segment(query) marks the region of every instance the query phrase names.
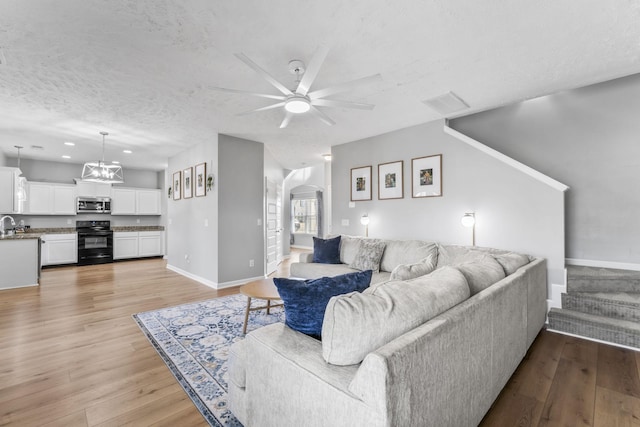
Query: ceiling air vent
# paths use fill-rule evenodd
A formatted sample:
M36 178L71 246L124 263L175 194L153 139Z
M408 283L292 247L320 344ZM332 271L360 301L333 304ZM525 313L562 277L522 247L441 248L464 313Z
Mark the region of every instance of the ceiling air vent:
M423 101L424 103L435 111L444 116L445 116L470 108L468 104L460 98L453 92L446 93L446 94Z
M31 145L30 149L37 151L43 151L44 149L44 147L43 146L35 145Z

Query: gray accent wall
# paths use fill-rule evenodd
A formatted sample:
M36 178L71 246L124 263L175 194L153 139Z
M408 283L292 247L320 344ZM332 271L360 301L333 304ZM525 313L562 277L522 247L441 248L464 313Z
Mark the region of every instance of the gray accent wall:
M264 202L264 144L225 135L219 135L219 164L218 181L219 201L218 254L219 266L218 283L226 283L264 275L264 265L265 259L263 218ZM250 260L254 260L254 266L250 267Z
M204 197L195 197L176 200L172 198L167 200L167 260L168 265L204 279L213 284L218 283L218 201L219 193L218 170L218 137L215 133L209 141L195 145L188 149L169 159L166 179L167 183L171 182L174 173L204 162L207 164L207 174L212 174L215 179L213 189Z
M332 234L364 235L364 226L360 224L360 217L366 213L370 216L369 237L405 239L420 239L448 244L471 245L471 229L462 226L460 220L465 212L476 212L476 245L512 250L548 259L549 284L564 284L564 194L443 132L444 121L435 121L339 146L332 147ZM443 197L411 198L411 158L439 154L443 156ZM396 200L377 200L378 164L404 160L404 198ZM372 165L373 201L355 201L355 207L350 207L350 168ZM342 225L343 220L349 221L349 226Z
M457 119L450 122L451 127L569 186L566 202L566 258L640 265L640 228L636 226L640 203L637 191L640 165L640 121L637 116L640 109L640 73L631 76L560 93Z

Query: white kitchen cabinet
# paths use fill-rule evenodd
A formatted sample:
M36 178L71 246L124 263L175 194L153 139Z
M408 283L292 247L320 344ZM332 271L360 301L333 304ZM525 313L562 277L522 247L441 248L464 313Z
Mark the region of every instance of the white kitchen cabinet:
M89 197L93 198L100 197L111 197L111 183L102 183L86 181L79 180L76 180L77 194L78 197Z
M128 188L112 188L111 195L111 215L136 215L136 190Z
M143 257L156 256L163 255L162 244L162 232L158 231L143 231L139 233L139 257Z
M114 259L123 259L159 256L163 255L163 236L164 232L160 231L142 231L140 232L114 232Z
M41 249L41 265L45 266L50 265L73 264L77 263L77 233L67 233L65 234L45 234L41 236L41 240L42 244Z
M137 215L161 215L161 191L156 189L136 189L136 199Z
M19 168L0 167L0 215L5 214L18 214L23 212L23 207L24 201L19 196L20 191L27 191L24 187L26 180L18 175L22 174Z
M38 215L76 215L76 190L75 185L30 182L27 185L27 207L25 214Z
M138 241L139 239L138 232L113 232L113 258L117 259L138 258Z
M113 188L111 194L112 199L111 210L111 215L161 215L161 190L157 189L120 188Z

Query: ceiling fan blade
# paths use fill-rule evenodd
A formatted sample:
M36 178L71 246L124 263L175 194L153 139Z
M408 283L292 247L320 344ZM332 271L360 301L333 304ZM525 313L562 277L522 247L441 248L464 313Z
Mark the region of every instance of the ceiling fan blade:
M344 101L323 99L317 99L312 101L312 105L318 106L333 107L338 107L359 109L366 110L371 110L375 108L375 105L371 104L360 103Z
M382 79L380 73L375 75L369 76L358 79L328 88L322 89L308 93L308 95L311 100L314 100L338 93L348 91L360 86L373 83Z
M209 89L225 92L242 94L247 95L265 98L279 100L283 100L287 97L280 95L274 95L257 93L239 90L225 88L215 87L209 87Z
M280 103L273 104L263 107L252 110L245 112L237 114L239 116L241 116L251 114L257 112L264 111L276 108L283 107L285 104L285 102L278 102Z
M255 71L260 75L268 82L285 95L290 95L293 93L291 91L279 82L267 72L245 55L243 53L239 53L234 55Z
M280 127L280 129L286 128L291 120L292 116L293 118L293 113L287 112L282 122L279 127Z
M310 61L296 90L296 93L303 95L307 94L317 75L329 51L328 47L320 46Z
M335 124L335 122L324 113L312 105L310 110L309 110L311 114L312 114L318 118L323 122L328 125L331 126Z

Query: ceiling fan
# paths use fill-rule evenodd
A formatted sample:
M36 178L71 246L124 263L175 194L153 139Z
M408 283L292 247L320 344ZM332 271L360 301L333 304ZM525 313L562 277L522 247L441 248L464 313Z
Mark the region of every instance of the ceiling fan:
M286 128L295 114L310 113L329 126L336 124L333 120L317 107L337 107L371 110L376 106L369 104L329 99L324 99L328 96L351 90L356 87L372 83L381 79L380 74L372 75L324 89L309 91L328 53L328 48L320 47L314 55L306 68L304 63L299 60L293 60L289 62L289 71L296 76L297 87L292 91L278 81L262 68L245 55L241 53L234 55L255 71L270 84L280 91L283 95L276 95L257 93L233 89L215 87L211 89L233 93L237 93L276 100L276 103L239 114L244 115L282 107L286 113L279 128Z

